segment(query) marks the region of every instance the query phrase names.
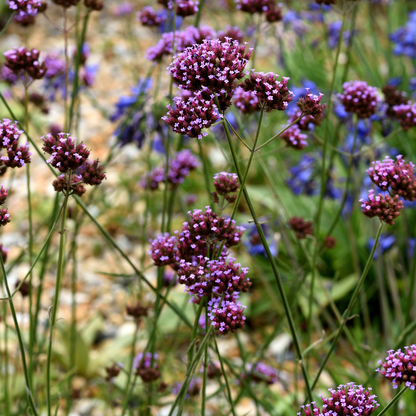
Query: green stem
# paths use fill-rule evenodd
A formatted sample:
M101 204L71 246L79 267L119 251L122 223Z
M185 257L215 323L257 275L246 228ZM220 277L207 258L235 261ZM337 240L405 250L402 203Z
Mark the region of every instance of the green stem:
M245 185L241 185L244 195L255 225L268 259L271 264L276 283L282 300L295 348L297 358L301 367L309 399L312 401L312 392L309 383L308 375L303 360L301 347L290 308L283 285L282 279L275 260L270 250L262 228L255 211ZM239 167L236 153L227 124L224 122L223 124L230 150L240 183L244 183L242 179L242 174ZM255 150L256 143L252 147Z
M6 416L10 416L10 408L9 385L9 374L8 339L8 325L5 325L4 330L4 368L4 392L5 408L5 412ZM7 307L6 303L3 303L3 321L6 322L7 312Z
M59 301L60 288L64 268L65 248L65 225L67 213L67 207L69 195L68 196L68 188L64 198L61 220L59 249L57 269L57 277L55 287L55 291L52 309L50 312L49 337L46 373L46 384L47 404L48 416L51 416L52 412L51 405L51 364L52 352L53 334ZM68 175L72 175L70 171Z
M384 224L385 223L380 223L375 240L373 247L369 256L367 262L348 304L347 308L343 314L342 321L334 340L321 365L316 376L314 381L312 385L312 389L314 389L325 366L335 348L336 345L342 333L350 314L360 290L364 282L369 270L372 263L374 254L377 247Z
M205 186L208 196L208 201L211 201L211 193L210 191L211 179L208 172L208 168L206 159L204 158L201 140L198 140L199 154L203 165L203 169L205 182Z
M0 37L4 34L7 28L12 21L16 13L17 12L13 12L10 16L7 22L0 32Z
M397 393L395 396L384 408L377 416L382 416L395 404L396 404L403 395L408 389L408 387L404 387L398 392Z
M31 388L31 384L28 369L26 362L25 351L24 345L17 318L7 279L6 273L2 256L0 254L0 265L4 283L6 288L6 292L9 299L9 304L13 319L16 333L18 340L21 357L25 381L25 385L27 397L34 416L39 416L34 401ZM5 371L8 371L7 367Z

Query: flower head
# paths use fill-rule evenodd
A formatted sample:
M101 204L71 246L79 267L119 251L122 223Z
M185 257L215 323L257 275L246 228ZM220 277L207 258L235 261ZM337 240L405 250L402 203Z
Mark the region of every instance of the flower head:
M303 114L313 116L315 120L320 121L324 116L323 111L327 104L320 104L321 99L323 94L316 95L309 93L309 88L306 88L307 93L304 97L300 97L297 103L297 105Z
M402 128L406 131L416 126L416 103L411 104L410 100L407 104L402 104L394 106L393 109L395 116Z
M409 346L406 346L403 353L400 349L396 351L392 350L388 351L388 355L385 360L385 362L379 361L382 367L383 368L375 370L389 380L393 384L393 388L397 388L398 386L403 384L412 390L416 389L416 344Z
M265 15L267 22L272 23L282 21L283 17L282 10L282 3L280 3L276 6L273 2L269 7L267 11L266 10Z
M368 416L374 413L374 412L379 405L376 400L376 396L371 394L371 388L365 389L360 385L358 386L353 383L347 383L349 384L337 386L337 390L329 389L331 397L327 398L320 396L323 403L321 411L319 407L317 407L315 402L302 407L302 411L298 413L298 416L322 416L326 415L337 416L354 416L358 415L363 416Z
M143 26L153 27L157 27L161 25L166 19L166 15L164 14L156 13L152 7L150 6L146 6L142 8L142 10L138 13L137 17L137 21L138 20L141 22Z
M178 185L183 182L185 177L189 176L190 172L196 169L200 164L198 158L195 157L190 150L186 149L177 153L173 159L169 162L168 180L173 186Z
M312 225L312 221L305 221L303 218L295 216L289 220L289 225L292 230L295 231L296 236L298 239L302 239L306 238L307 235L312 235L313 233Z
M239 329L244 328L244 322L246 318L243 313L246 307L239 302L221 300L221 298L216 298L208 301L208 316L212 326L216 329L218 334L222 335L226 335L230 332L235 333Z
M396 85L392 85L386 84L382 89L384 96L384 101L386 105L386 115L392 118L396 117L396 113L394 109L395 106L398 106L403 104L407 104L408 100L405 93L402 91L398 90Z
M409 19L405 26L400 27L394 32L390 36L391 41L396 44L393 49L394 54L399 55L404 55L412 58L416 58L416 14L413 10L413 12L409 13Z
M366 217L372 218L377 216L383 222L390 225L394 225L394 219L400 215L400 212L403 207L403 202L400 200L398 194L393 197L389 195L384 195L380 193L377 195L375 195L373 190L369 190L368 195L368 199L364 201L364 198L360 199L362 211Z
M81 0L52 0L53 2L54 3L65 8L68 8L72 6L76 6L79 2Z
M198 11L199 0L171 0L168 2L168 6L171 10L172 9L176 6L176 14L183 17L190 16L196 14Z
M140 353L134 358L133 363L133 370L136 375L140 376L144 383L149 383L154 381L158 379L161 375L157 362L158 358L158 354L156 353L153 354L149 352L145 353L147 354Z
M15 74L20 75L25 72L29 76L34 79L41 79L46 73L46 66L44 62L43 63L39 62L39 56L40 52L35 49L28 50L23 47L5 51L4 55L6 59L5 66L12 70Z
M269 9L275 7L275 5L274 0L235 0L238 9L244 12L252 14L256 13L263 14L261 13L266 13Z
M227 26L225 30L222 30L217 33L217 39L222 42L226 41L226 38L229 38L234 41L234 40L240 42L238 43L242 43L244 39L244 35L243 33L238 26Z
M244 114L251 114L255 112L260 110L258 99L255 91L245 91L242 87L237 87L234 93L233 98L233 102L236 107Z
M24 15L35 16L38 12L38 11L41 7L41 1L39 0L9 0L8 3L9 7L12 11L16 12L18 16L26 16Z
M158 267L169 265L175 268L175 264L179 262L177 245L177 241L176 237L168 235L170 233L166 233L158 236L154 239L150 241L150 248L148 252L152 258L154 265Z
M279 137L285 141L287 145L295 149L300 150L304 149L308 144L306 140L307 139L307 135L302 133L300 129L297 124L294 124L282 133Z
M218 195L224 196L227 201L231 203L235 201L236 197L234 193L238 191L239 187L238 178L237 174L224 172L221 172L214 175L214 186Z
M343 93L338 95L347 112L350 113L355 113L360 119L368 118L376 113L376 106L379 99L377 95L377 89L374 87L368 86L366 82L360 81L350 81L343 84Z
M278 75L271 73L255 72L253 69L249 77L244 80L242 84L239 84L244 91L252 91L257 97L259 103L259 107L267 111L277 110L284 111L287 107L288 103L293 100L293 93L289 90L287 86L289 78L283 76L282 81L278 81Z

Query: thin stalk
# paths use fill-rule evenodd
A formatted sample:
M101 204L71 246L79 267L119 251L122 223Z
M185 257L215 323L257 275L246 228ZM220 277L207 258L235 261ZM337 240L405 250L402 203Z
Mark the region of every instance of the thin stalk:
M354 154L354 158L361 156L380 145L380 144L385 143L394 137L398 134L403 131L403 127L400 127L381 140L372 144L371 145L366 147L362 150Z
M60 236L57 272L57 277L55 287L55 291L52 309L50 312L49 337L46 373L46 383L47 405L48 416L52 416L51 399L51 360L52 352L53 334L59 301L60 287L64 269L65 247L65 225L67 213L67 207L69 195L67 190L64 197L63 209L61 217ZM70 176L71 172L69 172Z
M12 298L7 279L6 273L2 256L0 254L0 263L3 279L6 289L7 296L9 297L9 304L13 319L16 333L18 340L21 357L25 381L25 388L29 404L34 416L39 416L34 401L31 388L31 384L28 369L26 362L25 351L23 340L20 330Z
M405 388L402 388L388 404L384 408L377 416L382 416L394 405L395 405L408 389L408 387L403 387Z
M209 176L207 162L205 158L204 158L201 140L198 140L199 152L200 158L202 162L205 182L205 187L207 191L208 195L208 201L212 200L211 199L211 194L210 189L211 181Z
M260 31L261 19L261 15L259 15L258 18L258 22L256 26L256 29L254 43L253 52L251 58L251 68L255 70L256 53L259 39Z
M67 8L63 6L63 14L64 24L63 28L64 44L65 66L65 80L64 103L64 118L65 122L64 123L65 131L68 132L69 126L68 100L69 78L69 64L68 45L67 14Z
M226 374L223 362L218 346L215 334L214 335L214 341L215 349L217 353L220 363L222 374L223 374L226 386L228 397L229 402L231 406L231 409L233 416L236 416L236 413L233 398L232 400L231 390L229 385L228 378Z
M342 321L335 338L320 367L314 381L312 385L312 389L314 389L325 366L334 350L337 343L349 318L352 309L355 303L356 299L368 273L373 260L373 257L379 241L380 237L384 225L385 224L381 222L379 227L377 233L373 247L369 256L367 262L348 304L347 308L344 312L342 317Z
M302 369L302 373L305 381L308 397L312 401L313 401L311 388L310 387L308 375L303 360L302 352L298 336L293 318L283 285L282 279L275 260L270 250L262 228L247 191L245 185L241 185L244 195L255 225L268 259L271 263L272 269L282 301L292 336L298 361ZM239 167L236 153L227 124L223 123L224 128L236 171L241 183L243 184L242 178L242 174ZM255 145L252 146L255 150Z
M200 23L201 16L202 10L205 0L200 0L198 8L198 10L195 22L195 27L198 28Z
M8 326L9 325L5 324L4 333L4 340L5 344L4 349L4 387L5 411L6 416L10 416L10 408L9 385L9 368L8 345ZM3 319L6 324L7 308L6 303L3 303Z
M206 393L207 377L208 357L208 344L206 344L204 349L204 353L203 374L203 380L202 391L201 412L201 416L205 416L206 400ZM208 322L208 320L205 321Z
M13 20L14 16L15 16L16 12L13 12L10 16L7 22L0 32L0 37L4 34L6 30L9 25Z
M406 326L410 323L411 317L411 312L413 304L414 304L413 297L415 291L416 277L416 243L413 251L412 268L411 267L410 283L409 292L406 300L405 319L405 326Z

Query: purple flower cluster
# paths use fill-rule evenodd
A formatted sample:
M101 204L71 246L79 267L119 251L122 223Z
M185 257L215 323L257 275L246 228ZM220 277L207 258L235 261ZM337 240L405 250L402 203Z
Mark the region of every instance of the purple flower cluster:
M300 110L302 115L311 116L313 117L316 123L320 123L324 115L323 112L327 104L320 104L323 94L315 95L309 92L309 88L306 88L307 93L302 97L299 98L297 104Z
M167 67L173 78L181 89L195 92L203 90L205 88L219 100L221 110L225 110L231 103L230 101L235 87L234 85L235 81L240 80L244 75L244 70L252 51L246 51L246 43L242 44L227 38L224 42L217 40L206 40L201 44L193 45L177 55L173 62Z
M307 135L302 133L298 125L294 124L282 133L279 137L285 141L287 145L297 150L301 150L305 148L308 144L307 139Z
M190 382L185 397L186 400L189 400L191 396L192 397L198 396L200 392L203 382L201 378L199 377L193 377ZM173 387L172 390L172 394L176 395L180 392L182 385L183 384L179 382L175 382Z
M134 358L133 363L133 370L136 375L140 376L144 383L149 383L154 381L160 378L161 374L157 363L158 357L157 353L153 354L149 352L144 355L140 353Z
M395 352L394 350L389 350L385 362L379 361L382 367L381 369L375 369L377 371L390 381L395 389L400 385L404 384L404 386L412 390L416 389L416 344L404 347L405 351L404 353L400 349Z
M3 119L0 123L0 150L4 149L6 154L0 157L0 167L19 168L25 166L26 163L30 163L31 159L31 153L29 150L29 142L19 147L18 141L23 131L17 128L17 121L13 122L7 119Z
M283 77L282 81L278 81L278 75L271 73L264 74L263 72L255 72L253 69L252 72L246 74L250 76L244 80L242 84L239 84L244 91L251 91L257 96L259 107L268 112L274 110L285 111L289 102L293 100L293 93L289 90L287 86L289 79L288 77Z
M223 196L225 200L229 203L234 203L237 197L238 196L234 193L237 192L239 188L238 178L237 174L224 172L221 172L214 175L214 186L216 190L215 196L213 195L214 199L219 199L217 195Z
M8 4L10 9L15 12L16 12L18 16L35 16L38 12L42 5L40 0L9 0Z
M142 9L137 15L137 20L141 22L143 26L154 27L159 27L166 19L166 15L164 14L154 12L156 11L150 6L146 6L142 8Z
M0 208L0 226L4 226L8 223L10 222L10 216L8 213L7 208ZM0 206L4 205L6 201L8 194L8 187L6 190L1 184L0 191ZM5 256L3 254L3 247L4 246L0 245L1 254L3 258L3 262L5 262L5 257L7 258L7 252L5 252Z
M265 13L267 21L272 22L278 21L282 20L281 8L282 6L280 2L277 6L274 0L235 0L238 9L242 11L250 14L254 14L256 13L261 14Z
M358 118L363 119L368 118L375 114L377 104L379 100L376 87L368 86L366 82L362 81L350 81L343 84L343 94L337 94L345 108L345 112L356 114Z
M176 5L176 14L179 16L185 17L187 16L191 16L197 13L198 11L199 0L172 0L168 2L168 8L173 9Z
M392 107L395 114L395 117L398 121L402 128L406 131L411 128L416 127L416 103L411 103L410 101L406 104L402 104Z
M237 301L231 301L221 300L221 298L216 298L208 301L208 316L212 325L220 335L226 335L230 332L235 333L239 329L244 328L244 322L246 318L243 313L246 307Z
M296 217L291 218L288 223L289 227L294 231L295 231L296 236L298 239L302 239L306 238L307 235L312 235L313 233L313 226L312 221L305 221L303 218L294 216Z
M170 265L175 269L179 268L177 264L179 261L177 245L177 241L175 236L170 236L169 233L165 233L158 236L154 239L150 241L150 248L148 252L152 258L153 262L156 267L160 267Z
M218 33L212 38L216 38L220 41L223 42L228 38L229 38L234 41L234 40L240 42L238 43L242 43L244 39L244 35L240 28L236 26L227 26L225 30L218 31Z
M42 148L50 157L47 162L62 173L52 184L56 192L68 192L81 196L85 191L83 184L94 186L99 185L106 177L102 166L100 166L98 160L92 162L87 161L90 152L83 143L76 144L75 139L68 133L60 132L56 137L49 133L41 138L44 143ZM76 174L77 170L80 174Z
M255 112L260 110L258 99L255 91L250 90L246 92L242 87L237 87L234 93L233 98L233 102L236 107L244 114L251 114Z
M190 172L196 169L199 165L198 159L192 154L190 150L185 149L177 153L174 158L169 160L168 181L171 186L175 187L182 183L187 176L189 176ZM140 187L144 189L157 190L160 184L165 182L165 170L160 167L156 167L150 172L144 175L140 181Z
M205 132L201 130L208 128L217 121L219 117L217 108L213 101L213 99L206 90L195 92L194 96L188 98L188 100L184 100L179 97L174 97L175 108L172 108L170 104L166 107L169 109L167 116L161 117L176 133L187 136L191 138L196 138L201 139L209 133Z
M246 365L246 371L242 374L242 378L246 380L255 382L256 383L264 383L270 385L278 382L279 378L279 372L274 368L260 361L253 366L251 363Z
M359 201L362 205L360 206L364 209L362 211L368 218L379 217L380 221L384 222L390 225L394 225L394 219L400 215L400 212L403 207L403 202L400 200L398 194L393 197L389 195L384 195L380 193L377 195L374 194L374 190L369 190L368 195L368 199L361 198Z
M5 66L12 70L16 75L21 76L26 74L33 79L41 79L46 73L46 66L44 62L43 63L39 62L39 56L40 52L35 49L28 50L23 47L5 51L4 55L6 59Z
M379 405L376 400L376 396L371 394L371 388L366 389L353 383L349 383L346 385L342 385L338 386L337 390L329 389L331 396L327 398L320 396L323 403L322 406L322 410L313 402L302 407L301 412L297 412L298 416L354 416L358 415L363 416L369 416L374 413Z

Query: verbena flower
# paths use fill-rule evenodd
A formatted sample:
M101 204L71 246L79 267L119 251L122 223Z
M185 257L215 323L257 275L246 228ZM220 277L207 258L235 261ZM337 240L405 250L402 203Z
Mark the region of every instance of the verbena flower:
M286 110L289 102L293 100L293 93L288 89L287 85L290 78L283 76L282 81L278 81L278 75L271 73L256 72L252 69L251 73L248 73L249 77L244 80L240 87L246 91L252 91L257 97L259 103L259 107L266 111L279 110L281 111Z
M334 248L336 244L337 241L336 238L330 235L327 236L326 235L323 241L323 244L325 248L330 249Z
M165 233L158 236L154 239L150 241L150 248L148 252L152 258L153 262L156 267L160 267L169 265L175 269L178 267L176 265L179 261L177 245L177 240L175 236L170 236L169 233Z
M407 104L403 104L392 107L395 114L395 117L403 129L406 131L416 126L416 103L411 103L410 100Z
M4 55L6 59L5 66L12 70L16 75L21 75L25 73L33 79L41 79L46 73L46 66L44 62L42 64L39 60L39 56L40 52L35 49L28 50L23 47L5 51Z
M235 0L236 5L238 9L244 12L252 14L257 13L261 14L267 12L271 7L275 7L275 1L273 0Z
M53 2L54 3L65 8L68 8L72 6L76 6L79 2L81 0L52 0Z
M343 93L338 95L347 112L356 114L358 118L362 119L367 118L375 114L377 103L379 100L377 93L377 89L374 87L368 86L366 82L362 81L350 81L343 84Z
M258 255L262 255L267 258L267 254L260 238L260 236L255 225L253 224L249 226L247 233L248 239L245 239L244 244L246 247L249 254L253 256ZM267 224L263 223L261 226L269 247L271 253L273 257L276 257L278 252L278 245L276 244L276 240L271 237L270 229Z
M112 364L114 365L107 367L105 367L106 375L106 381L110 381L114 378L117 377L121 370L120 366L115 363Z
M212 97L204 91L199 91L187 100L177 97L174 98L175 108L172 108L170 104L166 107L169 109L167 116L161 117L176 133L187 136L191 138L196 138L201 139L209 133L201 131L208 128L218 120L218 112L217 107L214 103Z
M407 104L408 100L405 93L399 90L396 85L392 85L386 84L382 89L384 96L384 102L386 106L385 112L388 117L395 118L396 114L394 107L403 104Z
M2 244L0 244L0 253L2 257L3 261L4 265L5 264L7 260L8 254L9 249L7 248Z
M185 400L189 400L191 396L192 397L195 397L199 395L202 385L202 378L198 377L193 377L190 382L185 396ZM182 383L178 382L175 382L173 387L172 390L172 394L177 395L182 387Z
M183 17L190 16L196 14L198 11L199 0L170 0L168 3L168 7L172 10L175 6L176 8L176 14Z
M270 23L272 23L282 21L283 17L282 10L282 3L278 3L278 5L275 5L275 3L272 3L269 7L269 8L265 13L266 21Z
M145 353L147 354L140 353L134 358L133 363L133 370L136 375L140 376L144 383L149 383L154 381L160 378L161 374L157 363L158 359L158 354L156 353L153 354L149 352Z
M414 176L414 163L407 163L402 159L402 155L398 155L395 162L387 155L384 160L380 161L372 162L373 166L368 169L367 172L373 183L375 183L382 191L388 191L393 195L397 195L406 200L412 201L416 200L416 179Z
M173 79L179 86L179 88L191 91L200 91L205 87L218 98L222 111L229 106L235 82L243 77L245 67L251 54L251 50L246 51L246 43L240 44L236 41L232 41L228 38L225 42L221 42L218 40L206 40L201 44L195 45L178 54L174 60L168 67Z
M409 57L413 59L416 57L416 11L412 11L414 12L409 13L409 19L405 26L399 28L394 32L390 35L390 39L395 45L393 49L393 53L397 55L404 55Z
M414 343L413 345L404 347L404 353L400 349L396 351L392 350L388 350L388 355L385 359L385 361L379 361L382 367L381 369L375 369L378 372L390 381L395 389L400 385L404 384L404 386L412 390L416 390L416 346Z
M244 328L244 323L246 318L243 313L246 307L239 302L221 300L221 298L216 298L208 301L208 316L212 326L216 329L217 333L221 335L226 335L230 332L235 333L239 329Z
M324 116L323 112L327 104L320 104L323 94L315 95L309 92L309 88L306 88L307 93L303 97L299 97L297 104L302 114L312 116L317 122L321 121Z
M217 194L224 197L229 203L234 202L237 196L234 193L238 191L239 187L238 177L237 174L224 172L221 172L214 175L214 186Z
M39 0L9 0L8 3L9 8L20 16L26 16L24 15L35 16L38 12L38 11L41 7L41 1Z
M143 189L149 189L153 191L158 189L160 184L165 182L165 169L161 167L156 167L149 172L143 175L140 181L139 182L139 186Z
M166 15L164 14L154 12L156 11L150 6L146 6L142 8L142 9L137 15L137 20L141 22L143 26L153 27L157 27L161 25L166 19Z
M307 139L307 135L302 133L300 129L296 123L282 133L279 137L286 142L287 145L297 150L301 150L305 148L308 144Z
M7 208L0 208L0 226L5 226L6 224L10 222L10 216L8 213ZM0 193L0 206L4 205L6 201L8 194L8 187L6 190L1 184ZM5 257L7 260L7 251L5 251L5 255L3 255L3 247L4 246L0 245L1 250L1 254L3 258L3 262L6 262Z
M403 209L403 202L400 200L398 194L393 197L389 195L384 195L380 193L377 195L375 195L373 190L369 190L368 195L368 199L364 201L364 197L358 201L361 202L362 211L367 217L372 218L377 216L383 222L390 225L394 225L394 219L398 217L400 214L401 209Z
M245 91L242 87L237 87L234 93L233 98L233 102L236 107L244 114L251 114L255 112L260 110L259 103L257 96L255 91Z
M279 374L278 370L266 364L259 360L253 367L253 364L249 363L246 366L246 370L241 376L243 379L257 383L264 383L270 385L274 384L274 383L278 382L279 378Z
M298 412L298 416L354 416L358 415L363 416L369 416L374 413L379 405L376 400L376 396L371 393L372 388L365 389L360 385L356 385L353 383L347 383L349 384L337 386L337 390L329 389L331 395L328 399L319 395L323 403L322 406L322 410L317 406L315 402L302 406L302 410Z
M84 0L84 2L85 6L93 11L100 11L102 10L104 6L104 2L100 0Z
M132 317L136 320L138 320L142 318L143 317L148 315L149 306L144 306L141 302L137 301L135 304L131 305L126 305L126 313L127 315Z
M244 40L244 35L243 33L238 26L228 26L223 30L218 31L217 35L217 39L221 42L227 41L226 40L226 38L229 38L234 41L239 41L237 42L242 43Z
M289 221L288 224L293 231L295 231L296 236L298 239L302 239L306 238L307 235L312 235L313 233L313 228L312 221L305 221L303 218L294 216L296 217L292 217Z
M23 131L17 128L17 121L13 122L8 119L3 119L0 123L0 150L4 148L5 155L1 156L2 166L13 168L19 168L25 166L26 163L30 163L32 154L29 150L29 143L19 146L18 141Z
M300 119L296 124L296 126L298 126L300 130L305 131L312 131L314 130L314 126L317 126L321 124L322 119L316 119L311 115L307 115L300 118ZM288 123L290 124L296 121L302 114L301 110L296 110L294 111L290 111L289 116Z

